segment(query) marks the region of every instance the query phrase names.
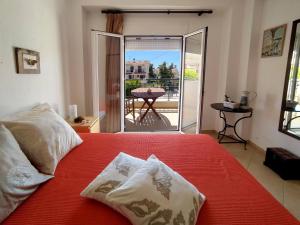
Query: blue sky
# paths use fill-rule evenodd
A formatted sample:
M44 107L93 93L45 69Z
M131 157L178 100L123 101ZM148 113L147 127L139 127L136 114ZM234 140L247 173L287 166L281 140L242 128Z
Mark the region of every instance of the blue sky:
M180 65L181 51L173 50L126 50L125 55L125 60L127 61L131 61L135 58L136 61L141 60L148 60L153 64L155 68L159 66L162 62L166 61L169 66L172 63L178 67L176 68L180 68Z

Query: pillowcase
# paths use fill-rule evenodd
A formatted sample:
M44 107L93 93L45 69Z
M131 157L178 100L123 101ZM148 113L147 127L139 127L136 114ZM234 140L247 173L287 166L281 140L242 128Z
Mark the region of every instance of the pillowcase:
M33 167L20 148L17 142L14 138L10 131L0 124L0 223L12 212L29 196L37 189L38 185L52 178L52 176L46 175L40 173Z
M159 160L155 156L151 156L144 165L129 179L121 186L106 195L106 200L131 221L133 225L144 225L169 224L180 225L184 224L189 225L194 225L196 224L199 211L205 200L205 196L201 193L190 183L181 176Z
M19 144L22 150L31 162L40 172L53 175L59 161L74 147L82 143L81 139L67 122L61 117L47 104L42 104L29 111L18 113L11 116L2 121L6 127L10 130Z
M121 151L100 174L79 194L83 197L94 199L109 205L109 203L105 199L106 195L116 188L123 184L126 181L140 168L144 165L145 161L141 159L131 156L122 152ZM112 205L110 206L115 208Z

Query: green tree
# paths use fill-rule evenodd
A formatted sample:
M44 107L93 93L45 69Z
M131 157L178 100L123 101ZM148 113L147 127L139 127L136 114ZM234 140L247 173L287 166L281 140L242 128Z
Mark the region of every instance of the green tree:
M196 70L194 69L185 69L184 72L184 79L191 80L197 80L198 78L198 74Z
M169 67L169 71L170 69L172 73L172 69L176 68L175 67L173 63L171 63Z
M166 62L163 62L159 67L159 77L162 79L170 79L174 77L174 75L172 71L172 70L174 66L172 63L168 68Z
M172 83L171 83L170 79L174 78L174 74L172 70L173 66L174 67L173 63L168 67L167 68L167 64L168 63L164 62L159 66L159 75L161 84L164 88L168 88L170 87Z
M126 97L128 97L132 96L131 93L132 90L137 88L141 87L141 85L140 80L133 79L131 80L126 80L125 83L125 93Z
M153 78L151 79L156 78L156 73L155 75L153 64L150 64L149 67L149 78Z
M295 71L293 70L298 68L295 68L295 66L293 65L291 65L290 74L290 79L291 79L294 72ZM300 67L299 65L298 70L296 71L298 71L297 75L297 79L300 79Z

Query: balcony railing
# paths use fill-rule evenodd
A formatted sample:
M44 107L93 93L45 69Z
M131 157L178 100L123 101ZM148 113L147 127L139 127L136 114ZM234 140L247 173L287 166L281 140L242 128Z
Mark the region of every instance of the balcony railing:
M169 101L171 100L175 100L179 98L179 78L152 78L148 79L144 79L147 81L145 83L141 83L137 80L126 80L125 86L126 92L126 96L131 96L131 90L141 87L147 87L145 88L152 87L156 87L165 89L166 93L165 95L159 98L160 99L164 99Z
M126 71L126 75L129 74L134 74L132 75L137 74L146 74L146 72L144 71Z

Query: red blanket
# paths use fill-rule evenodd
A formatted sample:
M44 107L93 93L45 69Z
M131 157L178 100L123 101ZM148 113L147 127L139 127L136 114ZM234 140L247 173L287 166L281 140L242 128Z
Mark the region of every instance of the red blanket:
M203 135L159 135L137 134L81 134L84 143L68 154L60 163L55 174L55 178L44 184L13 213L7 219L3 224L8 225L41 225L45 224L62 225L129 225L128 220L118 213L105 205L96 201L87 199L79 196L80 192L91 182L120 151L146 159L149 155L154 154L164 162L187 179L206 195L207 199L200 213L197 224L206 225L210 224L221 225L233 224L238 225L246 224L257 225L292 225L300 223L255 180L237 161L209 136Z

